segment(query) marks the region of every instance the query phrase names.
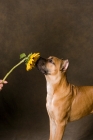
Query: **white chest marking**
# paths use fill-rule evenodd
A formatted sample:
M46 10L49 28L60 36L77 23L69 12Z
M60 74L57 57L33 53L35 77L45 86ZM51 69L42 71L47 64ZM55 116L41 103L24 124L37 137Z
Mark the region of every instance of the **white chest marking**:
M49 116L53 116L53 91L54 91L52 87L49 85L47 85L47 101L46 105Z
M52 86L49 84L47 84L47 93L52 95L54 91Z

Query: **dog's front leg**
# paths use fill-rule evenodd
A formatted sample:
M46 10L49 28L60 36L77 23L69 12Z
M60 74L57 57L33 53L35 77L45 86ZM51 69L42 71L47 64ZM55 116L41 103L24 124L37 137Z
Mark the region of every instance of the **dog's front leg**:
M53 140L62 140L64 132L66 126L67 125L63 123L65 122L61 122L56 124L56 129L55 136Z
M50 136L49 140L54 140L56 129L56 125L54 119L50 118Z

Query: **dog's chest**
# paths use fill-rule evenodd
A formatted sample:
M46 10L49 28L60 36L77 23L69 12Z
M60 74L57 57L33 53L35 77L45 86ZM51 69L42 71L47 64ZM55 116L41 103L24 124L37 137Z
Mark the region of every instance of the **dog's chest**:
M53 86L49 83L47 83L47 92L48 94L46 95L52 95L54 91L54 90Z
M47 110L49 115L53 116L53 95L49 94L47 94L46 105Z
M52 84L47 84L47 92L46 105L47 111L50 117L54 118L54 110L53 112L54 108L54 104L53 106L54 102L54 97L53 93L54 95L54 90L53 86L50 85Z

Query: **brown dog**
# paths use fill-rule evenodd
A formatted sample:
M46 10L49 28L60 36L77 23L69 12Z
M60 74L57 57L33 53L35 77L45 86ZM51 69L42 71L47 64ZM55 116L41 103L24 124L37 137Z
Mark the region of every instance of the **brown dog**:
M71 84L67 81L66 72L67 69L69 65L69 61L67 60L62 60L56 57L52 56L47 59L42 58L40 57L36 64L36 65L38 68L45 76L47 84L47 101L46 106L50 121L50 136L49 140L62 140L66 124L71 121L77 120L88 114L93 112L93 86L86 86L78 87Z

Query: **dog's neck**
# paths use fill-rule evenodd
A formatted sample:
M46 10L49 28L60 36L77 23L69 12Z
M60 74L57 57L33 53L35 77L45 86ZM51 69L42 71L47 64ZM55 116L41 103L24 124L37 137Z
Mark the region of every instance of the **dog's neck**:
M58 86L60 88L61 85L61 88L66 89L66 88L69 84L67 80L66 75L65 74L60 76L56 75L56 77L52 75L44 76L46 77L47 87L47 92L48 94L52 94L53 95L56 91Z

